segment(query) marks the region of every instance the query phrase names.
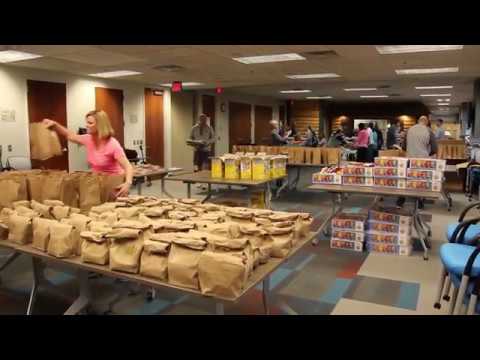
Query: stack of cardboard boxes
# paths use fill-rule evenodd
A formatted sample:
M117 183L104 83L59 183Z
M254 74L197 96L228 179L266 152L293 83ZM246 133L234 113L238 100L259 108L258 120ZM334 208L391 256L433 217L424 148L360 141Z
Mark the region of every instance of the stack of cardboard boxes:
M368 212L364 211L356 212L343 211L335 216L331 221L332 229L332 234L330 242L331 248L351 250L360 252L363 251L365 236L365 229L368 216Z

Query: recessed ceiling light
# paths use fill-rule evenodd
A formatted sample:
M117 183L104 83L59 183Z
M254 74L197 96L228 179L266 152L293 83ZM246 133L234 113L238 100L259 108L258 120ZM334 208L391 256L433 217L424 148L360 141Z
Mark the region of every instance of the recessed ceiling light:
M449 97L452 95L448 93L443 93L445 94L422 94L419 96L424 97Z
M182 86L199 86L204 85L203 83L195 82L182 82ZM165 84L160 84L160 86L170 87L173 85L170 83L163 83Z
M306 58L298 54L294 53L286 53L284 54L265 55L259 56L253 56L245 57L231 58L234 60L240 62L244 64L254 64L263 63L280 62L287 61L306 60Z
M448 85L444 86L416 86L415 89L422 90L439 89L451 89L454 87L451 85Z
M447 106L451 104L447 103L438 103L438 105L443 106L443 105L447 105Z
M378 89L376 88L346 88L343 90L348 91L375 91Z
M377 51L381 54L391 54L410 53L423 52L442 51L446 51L459 50L463 49L463 45L384 45L380 46L376 46Z
M322 73L318 74L310 74L290 75L285 76L290 79L312 79L331 78L335 78L340 77L340 75L333 73Z
M442 68L428 68L406 69L398 69L394 71L399 75L403 75L424 74L445 73L450 73L457 72L459 71L459 67L446 67Z
M386 95L362 95L359 97L364 98L387 98L390 96Z
M312 91L310 90L283 90L279 92L282 93L287 94L294 93L309 93Z
M119 71L115 71L103 72L99 73L89 74L89 76L99 77L106 78L120 77L127 76L143 74L141 72L126 70L117 70Z
M306 99L331 99L334 97L330 96L314 96L310 97L306 97Z
M40 55L24 52L12 50L6 50L4 51L0 51L0 63L7 63L26 60L29 60L42 57L42 55Z
M446 99L437 99L437 102L448 102L451 100L448 98Z

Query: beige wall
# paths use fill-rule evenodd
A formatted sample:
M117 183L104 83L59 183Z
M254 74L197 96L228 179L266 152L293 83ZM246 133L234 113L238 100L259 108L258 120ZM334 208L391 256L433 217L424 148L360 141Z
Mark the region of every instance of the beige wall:
M181 167L187 170L193 170L193 148L187 145L185 140L189 138L191 129L193 125L194 107L194 94L191 92L183 92L181 93L171 93L171 141L172 145L171 160L172 158L171 165L175 167Z

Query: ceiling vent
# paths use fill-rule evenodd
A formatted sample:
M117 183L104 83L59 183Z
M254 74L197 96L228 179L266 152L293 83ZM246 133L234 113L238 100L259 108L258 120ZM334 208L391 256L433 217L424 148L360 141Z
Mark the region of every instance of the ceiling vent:
M308 58L322 59L326 58L337 57L339 56L338 53L332 50L324 50L320 51L312 51L303 53L302 55L306 56Z
M152 68L154 69L154 70L166 72L178 72L184 70L185 68L181 66L177 65L159 65Z

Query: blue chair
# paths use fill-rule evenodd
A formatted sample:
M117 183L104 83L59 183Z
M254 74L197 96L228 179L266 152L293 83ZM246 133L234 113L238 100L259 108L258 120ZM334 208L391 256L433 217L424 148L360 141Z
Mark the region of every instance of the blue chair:
M473 314L476 309L478 294L478 288L480 284L480 257L477 256L480 254L480 246L474 247L469 245L454 243L442 244L440 251L440 257L445 271L448 275L454 287L452 300L449 313L458 315L465 301L467 295L470 299L467 312ZM480 234L475 240L480 240Z
M467 221L465 218L470 210L475 208L480 209L480 202L477 202L468 206L463 210L458 219L458 222L450 224L447 227L446 236L449 242L455 242L456 235L454 236L455 231L463 222ZM463 243L468 244L472 244L474 239L477 234L480 234L480 225L477 225L478 221L473 221L469 227L465 229L465 234L463 239Z

